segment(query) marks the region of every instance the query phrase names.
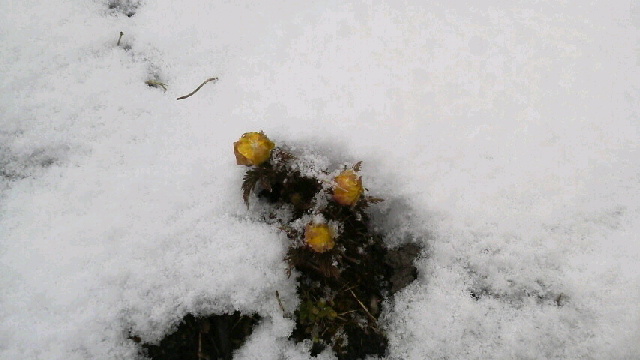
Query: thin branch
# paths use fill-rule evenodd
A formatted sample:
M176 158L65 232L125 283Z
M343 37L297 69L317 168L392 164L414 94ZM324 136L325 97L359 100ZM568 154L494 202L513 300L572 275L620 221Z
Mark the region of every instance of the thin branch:
M286 312L280 297L279 291L276 290L275 294L280 308L284 315Z
M281 300L280 296L279 291L275 290L277 291L275 292L278 303L279 306L283 314L283 317L288 318L292 318L292 315L286 311Z
M119 38L117 42L117 46L120 46L121 40L124 34L122 31L120 31Z
M372 315L366 307L357 297L354 292L350 289L348 289L348 290L363 309L369 316L374 322L374 326L377 322L377 319Z
M206 355L202 350L202 331L199 332L198 345L198 351L197 355L198 359L209 360L210 360L209 356Z
M193 95L198 91L206 84L209 82L217 82L218 80L218 78L217 77L213 77L206 80L192 92L184 96L178 97L177 100L180 100L185 99Z

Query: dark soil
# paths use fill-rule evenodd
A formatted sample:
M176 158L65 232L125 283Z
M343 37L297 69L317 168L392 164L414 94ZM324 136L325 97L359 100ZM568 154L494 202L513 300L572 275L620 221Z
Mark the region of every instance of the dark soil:
M154 360L201 360L205 359L216 360L230 360L234 351L242 345L260 319L258 315L247 316L236 312L234 314L214 315L203 317L195 317L190 314L185 316L175 332L165 337L158 345L142 344L141 355L145 355ZM131 339L136 342L140 342L140 338L132 335Z

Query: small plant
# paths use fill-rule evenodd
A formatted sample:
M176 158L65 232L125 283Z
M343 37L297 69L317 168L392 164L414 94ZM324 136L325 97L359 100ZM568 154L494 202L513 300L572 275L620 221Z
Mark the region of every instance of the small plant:
M312 340L312 355L316 355L329 345L340 359L358 359L370 355L385 355L388 339L378 324L381 301L402 287L392 281L396 272L409 270L415 280L415 270L411 264L419 251L414 251L407 264L402 269L392 266L381 236L373 232L367 212L368 207L383 200L368 195L360 174L361 162L330 173L327 168L305 173L302 161L286 147L277 146L262 132L252 132L244 134L233 146L237 163L248 167L242 183L243 198L248 207L252 197L271 204L271 213L265 215L265 220L276 225L287 234L290 244L286 259L290 273L297 276L297 292L301 301L294 315L296 326L290 338L296 341Z

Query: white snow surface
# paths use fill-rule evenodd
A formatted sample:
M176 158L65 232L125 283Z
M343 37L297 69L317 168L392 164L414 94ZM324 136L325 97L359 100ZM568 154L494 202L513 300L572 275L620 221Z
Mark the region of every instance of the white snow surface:
M390 337L389 359L640 359L640 56L639 47L640 7L635 1L336 1L0 0L0 359L137 359L137 346L127 338L130 331L153 343L169 333L186 313L206 314L236 311L261 314L264 318L235 359L309 359L308 346L287 340L294 323L283 317L274 295L278 290L287 308L296 307L295 281L286 277L287 237L243 205L240 186L244 168L236 165L231 145L245 132L264 130L276 143L289 144L336 165L363 160L363 180L371 195L386 199L371 210L390 247L411 240L426 246L417 264L420 278L385 303L383 324ZM220 77L186 100L175 101L212 76ZM167 91L145 85L151 78L167 84ZM468 289L484 289L486 295L474 300ZM334 358L328 351L319 358Z

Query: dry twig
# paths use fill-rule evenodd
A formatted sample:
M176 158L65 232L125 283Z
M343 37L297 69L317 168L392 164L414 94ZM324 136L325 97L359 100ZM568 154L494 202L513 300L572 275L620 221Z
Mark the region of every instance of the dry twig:
M213 77L206 80L192 92L184 96L178 97L177 100L185 99L193 95L198 91L206 84L209 82L217 82L218 80L218 78L217 77Z
M119 38L117 42L117 46L120 46L121 40L124 34L122 31L120 31Z
M284 315L286 312L280 297L279 291L276 290L275 294L280 308Z
M377 319L370 313L366 306L362 303L351 289L348 289L348 290L354 298L367 314L374 322L375 325L377 323Z

